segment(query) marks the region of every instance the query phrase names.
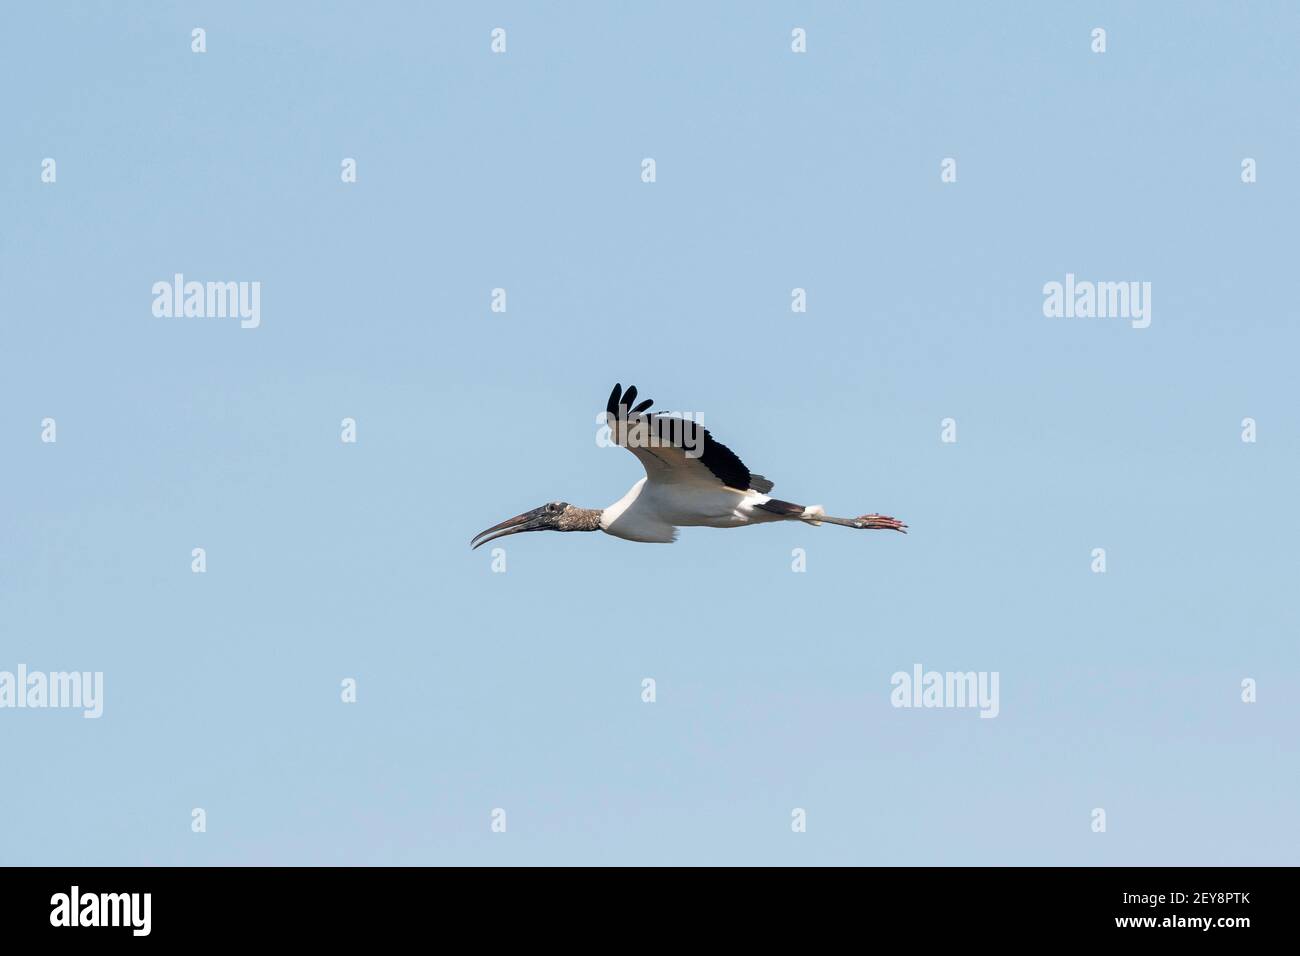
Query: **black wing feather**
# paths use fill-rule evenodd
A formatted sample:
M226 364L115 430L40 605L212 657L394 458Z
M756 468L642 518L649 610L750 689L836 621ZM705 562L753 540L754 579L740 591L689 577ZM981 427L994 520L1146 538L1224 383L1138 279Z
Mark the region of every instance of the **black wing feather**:
M741 490L748 490L750 486L750 471L733 451L724 445L714 440L706 428L704 432L703 451L699 460L726 486Z

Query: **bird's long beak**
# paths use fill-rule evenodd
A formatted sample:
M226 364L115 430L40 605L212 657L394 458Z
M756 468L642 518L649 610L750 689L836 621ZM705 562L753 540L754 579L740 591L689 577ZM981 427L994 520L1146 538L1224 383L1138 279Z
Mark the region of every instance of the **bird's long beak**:
M547 508L543 506L508 519L481 532L471 540L472 550L490 541L512 534L529 531L544 530L549 526L545 519Z

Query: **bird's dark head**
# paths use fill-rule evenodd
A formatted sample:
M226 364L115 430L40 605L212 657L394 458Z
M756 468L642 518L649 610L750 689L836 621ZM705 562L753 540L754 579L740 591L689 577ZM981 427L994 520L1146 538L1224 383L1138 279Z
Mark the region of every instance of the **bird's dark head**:
M499 538L520 532L549 530L560 531L593 531L598 529L600 512L596 510L578 508L564 501L554 501L509 519L480 532L471 541L472 549Z

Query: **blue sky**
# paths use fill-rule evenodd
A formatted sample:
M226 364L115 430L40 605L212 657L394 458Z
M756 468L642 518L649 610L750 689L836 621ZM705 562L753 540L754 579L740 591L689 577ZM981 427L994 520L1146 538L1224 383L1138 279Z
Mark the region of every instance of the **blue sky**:
M133 4L8 5L0 29L3 336L0 358L0 669L103 671L104 714L0 708L2 864L1298 864L1297 466L1295 245L1299 12L1290 3L1226 4ZM590 508L614 503L643 472L624 450L595 447L595 418L615 380L703 420L783 497L849 515L878 510L909 522L910 536L782 525L725 532L687 528L671 547L555 533L508 538L505 574L466 542L479 529L557 497ZM151 286L179 272L196 280L261 282L261 323L153 317ZM1152 325L1043 316L1043 285L1066 277L1152 283ZM1000 674L1000 715L891 707L891 674L924 668ZM792 28L807 29L807 54L790 52ZM207 573L191 573L192 548L207 550ZM494 27L507 30L507 53L489 51ZM339 441L344 417L357 420L357 443ZM340 702L342 679L357 680L357 703ZM191 53L192 28L206 29L207 53ZM496 287L508 290L507 313L488 309ZM790 311L794 287L807 289L807 313ZM943 158L957 160L957 182L939 181ZM507 810L507 832L490 832L492 809ZM1107 29L1106 53L1090 50L1092 28Z

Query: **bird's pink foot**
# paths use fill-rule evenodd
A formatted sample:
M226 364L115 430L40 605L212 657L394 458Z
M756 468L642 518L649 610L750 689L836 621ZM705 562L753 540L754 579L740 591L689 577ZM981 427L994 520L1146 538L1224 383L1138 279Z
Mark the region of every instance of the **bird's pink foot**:
M898 519L877 514L868 514L855 519L855 526L861 529L870 529L893 530L906 534L907 525Z

